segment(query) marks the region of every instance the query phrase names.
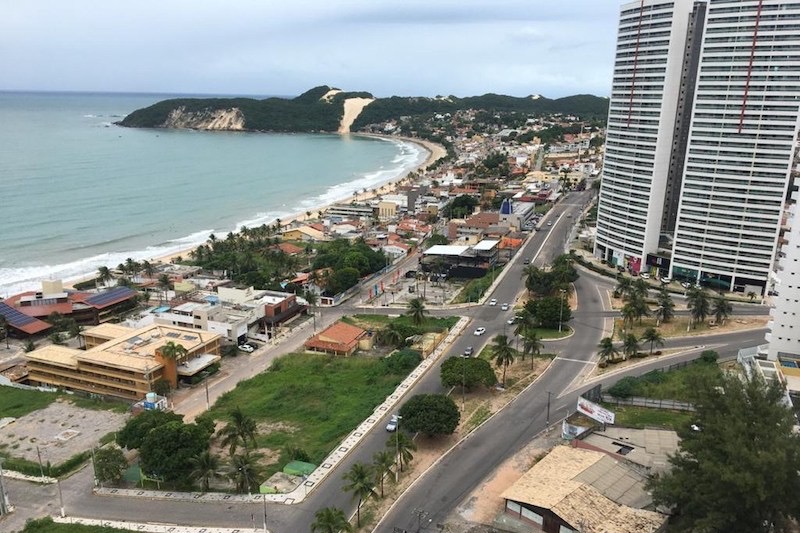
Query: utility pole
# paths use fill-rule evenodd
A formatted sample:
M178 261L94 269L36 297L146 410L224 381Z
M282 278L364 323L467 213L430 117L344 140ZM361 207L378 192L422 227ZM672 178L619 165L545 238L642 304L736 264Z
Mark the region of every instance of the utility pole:
M462 357L462 412L465 412L465 384L466 364L466 359Z
M0 456L0 516L6 515L9 511L9 506L10 506L7 495L5 490L2 465L4 459Z
M562 332L563 314L563 310L564 296L566 291L563 289L560 290L561 296L560 305L559 322L559 326L558 330L560 334Z
M208 412L210 409L210 403L209 394L208 381L209 377L204 378L205 390L205 394L206 398L207 410Z
M62 492L60 484L60 481L57 477L56 482L59 499L60 507L60 515L63 519L65 516L65 510Z
M552 392L548 391L547 392L547 410L546 421L546 425L549 429L550 421L550 408L551 398Z
M395 475L396 479L395 482L398 483L399 481L399 475L401 464L402 464L400 455L399 446L399 441L400 423L403 416L397 415L397 426L395 430L396 434L396 455L397 463Z
M264 532L266 533L268 532L267 527L267 511L266 494L263 494L263 520Z

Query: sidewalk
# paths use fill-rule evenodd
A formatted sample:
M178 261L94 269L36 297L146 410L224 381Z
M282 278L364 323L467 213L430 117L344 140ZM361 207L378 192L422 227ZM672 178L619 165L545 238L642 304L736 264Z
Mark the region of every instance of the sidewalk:
M262 525L255 528L228 528L194 527L180 526L172 524L139 523L120 521L103 520L75 517L64 517L52 516L53 522L64 524L78 524L90 526L97 526L113 528L136 531L142 531L158 533L243 533L247 531L255 531L270 532Z

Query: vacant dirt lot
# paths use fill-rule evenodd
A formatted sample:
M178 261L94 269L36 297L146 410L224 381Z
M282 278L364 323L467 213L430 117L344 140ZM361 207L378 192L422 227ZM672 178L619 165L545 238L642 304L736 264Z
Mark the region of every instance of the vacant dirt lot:
M127 415L98 410L82 409L64 401L55 401L46 408L18 418L10 424L0 429L0 447L11 456L38 462L36 445L40 448L42 462L57 465L76 454L88 450L99 442L100 438L107 434L118 430L124 425Z

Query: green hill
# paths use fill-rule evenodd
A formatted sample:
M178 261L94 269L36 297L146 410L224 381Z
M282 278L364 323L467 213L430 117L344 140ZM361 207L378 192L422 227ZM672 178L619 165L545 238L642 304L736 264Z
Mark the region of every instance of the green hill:
M180 110L184 115L201 116L219 110L239 109L244 117L244 130L287 132L336 132L344 112L343 103L345 99L357 97L374 97L368 92L341 92L326 100L320 99L333 88L326 86L318 86L292 99L274 97L261 100L249 98L210 98L206 99L188 98L166 100L133 112L118 124L129 127L170 127L169 119L174 110ZM490 93L480 96L462 98L454 97L400 97L378 98L365 108L356 119L352 127L355 132L367 125L383 122L405 116L417 116L435 113L452 113L459 110L468 109L504 112L516 112L538 115L557 113L576 115L584 119L605 118L608 110L608 99L590 95L578 95L555 99L540 97L515 97Z

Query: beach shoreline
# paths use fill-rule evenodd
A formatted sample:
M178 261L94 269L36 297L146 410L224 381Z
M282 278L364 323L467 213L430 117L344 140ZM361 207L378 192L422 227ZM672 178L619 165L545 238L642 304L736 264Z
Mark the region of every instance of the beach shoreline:
M410 137L365 133L348 133L342 135L348 135L373 138L391 142L396 141L415 144L427 152L428 156L418 165L379 185L351 197L348 201L359 202L368 201L384 194L389 194L393 192L414 173L426 168L433 163L447 155L446 148L436 143L421 139ZM344 198L292 214L285 218L281 217L281 226L285 227L297 222L304 222L310 219L314 219L317 212L324 211L336 204L348 200ZM153 264L168 264L173 263L180 258L188 258L191 253L204 243L187 246L187 247L171 253L152 257L148 261ZM84 282L94 279L95 275L86 275L64 280L64 286L73 290L75 284ZM112 269L117 265L105 265ZM237 234L239 229L232 232ZM276 222L277 218L270 223ZM309 211L312 215L308 216Z

